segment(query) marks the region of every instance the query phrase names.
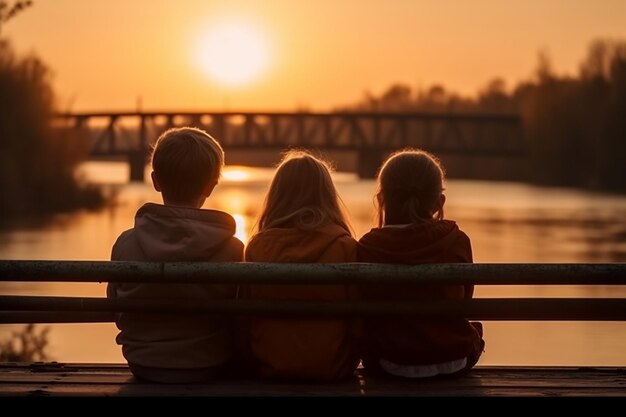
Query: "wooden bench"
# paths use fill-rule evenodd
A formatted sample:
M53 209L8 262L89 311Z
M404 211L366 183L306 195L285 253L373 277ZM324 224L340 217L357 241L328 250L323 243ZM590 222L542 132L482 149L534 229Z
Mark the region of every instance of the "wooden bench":
M255 380L226 380L208 385L189 385L145 384L134 380L126 365L35 363L2 363L0 367L0 396L33 395L49 396L64 395L107 396L113 395L140 396L400 396L626 396L626 367L497 367L479 366L462 378L425 381L411 381L364 376L359 369L352 380L340 383L312 384L277 383ZM349 284L410 283L418 285L439 284L513 285L626 285L626 264L445 264L412 266L398 265L349 264L249 264L46 261L0 261L0 281L117 282L235 283L312 284L345 283ZM499 298L410 303L368 302L318 302L223 300L210 303L182 303L169 300L109 300L104 298L25 296L2 295L0 299L0 323L31 323L112 322L114 312L129 311L189 313L274 314L329 316L394 316L443 317L458 316L482 320L626 320L626 298Z
M231 396L626 396L626 368L530 367L496 367L478 366L465 377L422 382L364 377L358 370L354 379L338 383L316 384L279 383L254 380L225 380L205 385L177 385L141 383L135 380L126 365L37 363L31 364L17 364L5 363L0 365L0 396Z

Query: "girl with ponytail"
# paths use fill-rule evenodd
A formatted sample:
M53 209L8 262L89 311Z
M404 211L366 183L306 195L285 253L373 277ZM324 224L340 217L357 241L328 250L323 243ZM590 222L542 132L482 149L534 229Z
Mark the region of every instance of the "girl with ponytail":
M378 188L376 196L378 225L359 240L358 257L359 262L407 264L446 263L469 263L473 261L470 239L453 220L444 220L444 168L436 157L422 150L403 150L392 155L384 163L378 175ZM369 319L365 322L364 337L361 348L364 368L368 371L409 378L424 378L465 373L476 364L484 348L481 324L469 322L462 318L446 319ZM362 285L361 292L365 299L410 301L472 298L474 285L428 285Z

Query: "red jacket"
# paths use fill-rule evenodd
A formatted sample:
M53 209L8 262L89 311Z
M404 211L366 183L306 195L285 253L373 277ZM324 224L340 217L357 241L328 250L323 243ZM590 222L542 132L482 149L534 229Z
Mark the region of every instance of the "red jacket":
M366 321L363 349L364 362L384 358L398 364L409 365L423 365L457 360L472 354L481 338L475 328L465 319L426 320L422 319L397 319L371 319ZM467 235L459 229L454 220L432 221L401 227L374 228L359 240L358 257L359 262L410 264L439 263L472 263L471 243ZM446 299L472 298L473 286L450 285L446 286L390 285L382 285L364 285L360 288L364 298L371 299L399 300Z
M288 319L256 318L250 320L250 347L252 355L259 364L262 376L306 380L334 380L352 375L358 363L358 359L352 336L351 321L338 319ZM277 228L264 231L254 236L246 248L245 256L247 262L335 263L356 261L356 241L343 229L336 225L329 225L312 231L303 231L293 228ZM347 300L355 291L344 285L250 285L245 292L245 296L258 299L303 300Z

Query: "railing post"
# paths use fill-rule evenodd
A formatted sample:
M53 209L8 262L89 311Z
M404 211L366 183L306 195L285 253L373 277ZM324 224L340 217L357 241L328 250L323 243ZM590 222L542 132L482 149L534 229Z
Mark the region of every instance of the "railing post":
M128 161L130 169L129 172L129 180L132 181L143 182L145 174L145 167L147 160L148 149L147 140L146 115L140 112L139 116L140 120L139 141L137 149L129 151L128 156Z
M107 128L107 132L109 149L109 153L113 153L113 155L116 151L116 138L115 123L117 122L118 116L114 115L110 116L109 124Z
M135 181L139 182L143 182L145 178L145 168L147 160L147 153L145 149L135 150L129 151L128 155L128 159L130 170L129 174L129 179L131 182Z
M139 141L138 148L141 150L147 150L148 145L147 144L147 135L146 120L147 116L145 114L141 113L139 115L140 120L140 124Z

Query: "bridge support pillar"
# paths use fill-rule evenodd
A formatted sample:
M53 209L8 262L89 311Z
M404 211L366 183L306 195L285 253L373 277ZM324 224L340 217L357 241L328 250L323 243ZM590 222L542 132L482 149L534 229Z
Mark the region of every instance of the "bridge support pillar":
M366 148L358 151L357 169L357 173L360 178L375 178L382 163L386 155L384 151L379 149Z
M144 150L134 150L129 152L128 156L128 160L130 169L130 177L129 179L132 183L133 181L142 182L144 181L144 176L145 168L147 160L147 152Z

